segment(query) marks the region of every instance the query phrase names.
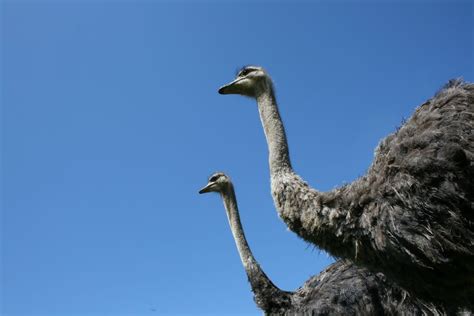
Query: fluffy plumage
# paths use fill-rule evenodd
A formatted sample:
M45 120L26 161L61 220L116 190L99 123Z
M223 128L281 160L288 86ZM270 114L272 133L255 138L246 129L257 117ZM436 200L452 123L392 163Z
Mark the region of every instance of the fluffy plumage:
M419 107L400 129L381 141L376 151L374 161L365 175L352 183L329 192L320 192L310 187L292 169L284 128L279 113L270 77L261 67L243 78L238 79L220 89L220 93L236 93L256 98L269 149L272 195L280 216L297 235L338 257L346 258L375 272L382 272L389 278L422 299L442 304L451 312L461 307L474 308L474 94L474 85L457 80L450 81L436 96Z
M341 260L331 265L318 275L312 277L301 287L293 292L280 290L266 275L254 257L247 243L240 220L236 197L232 183L229 177L222 173L216 173L210 177L209 182L199 193L216 192L221 194L238 251L254 295L255 303L268 315L444 315L445 311L440 307L422 301L411 296L404 290L386 279L382 273L372 273L368 269L356 266L348 260Z

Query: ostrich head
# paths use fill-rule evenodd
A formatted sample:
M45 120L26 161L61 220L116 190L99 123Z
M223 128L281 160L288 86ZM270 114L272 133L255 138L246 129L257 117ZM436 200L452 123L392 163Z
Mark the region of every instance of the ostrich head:
M200 194L212 192L216 192L221 193L225 191L228 187L230 183L230 178L226 175L224 173L218 172L213 174L209 177L208 184L199 191Z
M256 97L264 90L272 87L272 83L271 79L267 73L262 67L256 66L244 66L237 74L237 78L228 84L221 87L218 91L221 94L238 94L250 97Z

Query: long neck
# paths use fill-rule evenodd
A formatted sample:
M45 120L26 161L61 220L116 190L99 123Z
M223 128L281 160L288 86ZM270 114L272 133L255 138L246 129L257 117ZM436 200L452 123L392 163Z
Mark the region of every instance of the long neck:
M269 150L269 161L271 175L280 172L287 172L292 170L285 130L279 113L272 85L268 83L260 90L256 97L261 121L263 126Z
M347 217L347 208L343 198L343 190L333 190L329 192L320 192L312 188L300 177L293 171L290 160L288 146L284 128L279 112L271 82L267 81L257 87L256 99L269 150L269 159L271 179L272 195L279 214L291 230L307 241L315 244L337 256L343 255L357 257L358 253L357 247L348 244L350 240L354 240L353 235L358 226L354 222L357 218ZM347 223L344 225L340 222Z
M231 229L239 254L255 296L255 301L259 307L266 311L284 308L290 303L290 299L291 292L283 291L276 287L263 271L251 252L244 233L241 223L235 193L232 184L229 184L228 189L221 194L223 199L228 219Z
M247 272L251 266L259 266L253 255L246 240L241 223L237 204L234 190L231 185L228 190L222 196L228 219L235 242L242 262Z

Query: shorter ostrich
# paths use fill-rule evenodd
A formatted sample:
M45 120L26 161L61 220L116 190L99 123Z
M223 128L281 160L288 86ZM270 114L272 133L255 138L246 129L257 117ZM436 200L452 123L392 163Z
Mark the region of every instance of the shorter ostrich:
M254 299L258 307L264 311L266 315L382 315L386 314L395 315L445 315L445 311L441 308L413 297L409 293L386 279L382 273L375 274L364 268L356 266L348 260L340 260L334 263L318 275L312 277L301 287L294 292L283 291L276 286L263 271L251 252L241 225L235 193L232 182L229 177L222 173L215 173L209 179L208 184L198 193L217 192L222 197L233 236L242 262L254 295Z

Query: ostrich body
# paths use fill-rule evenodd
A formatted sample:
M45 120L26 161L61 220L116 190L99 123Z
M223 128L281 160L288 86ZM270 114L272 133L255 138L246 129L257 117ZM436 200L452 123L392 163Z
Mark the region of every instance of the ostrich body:
M312 277L301 287L294 292L282 291L266 275L254 257L246 240L241 223L233 185L229 177L222 173L216 173L210 177L209 182L199 193L218 192L222 197L233 236L243 265L253 292L255 302L266 314L273 315L414 315L445 315L444 310L432 304L428 304L416 298L412 297L405 291L385 278L382 273L372 274L368 269L356 266L348 260L340 260L334 263L318 275Z
M474 304L474 85L455 80L451 82L433 98L419 107L412 116L399 130L382 140L376 150L374 160L366 174L352 183L328 192L320 192L310 187L292 168L285 131L278 109L271 79L262 67L248 66L241 70L234 81L219 89L220 94L239 94L255 98L268 145L272 195L279 215L291 230L306 241L316 245L337 257L346 258L375 272L382 272L389 278L421 298L440 303L453 310L463 306L472 310Z

